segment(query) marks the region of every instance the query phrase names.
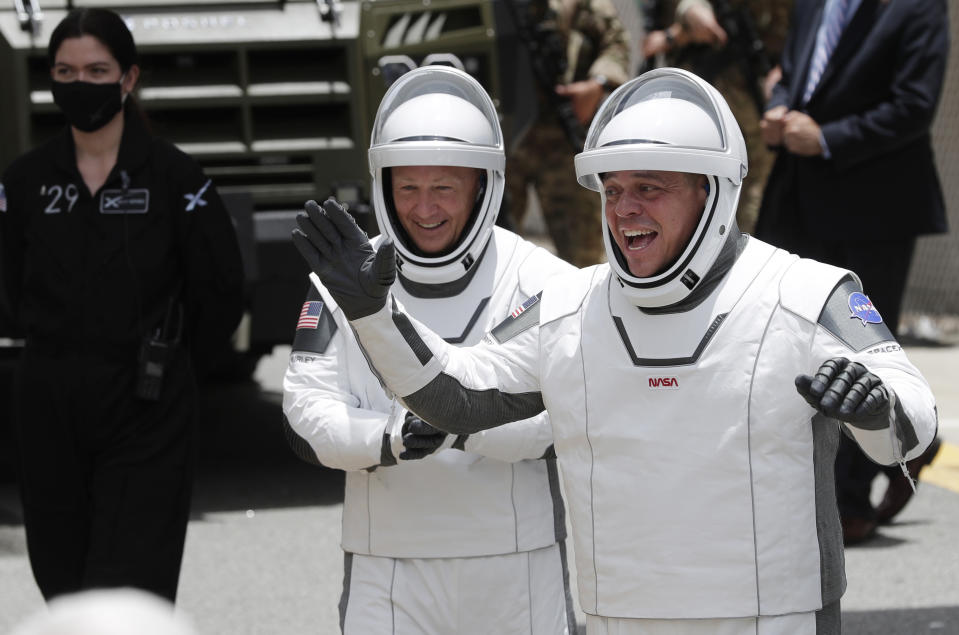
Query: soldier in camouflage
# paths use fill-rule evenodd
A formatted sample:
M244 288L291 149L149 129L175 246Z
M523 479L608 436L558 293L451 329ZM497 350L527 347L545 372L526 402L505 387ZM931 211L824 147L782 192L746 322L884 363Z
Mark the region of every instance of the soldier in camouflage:
M655 59L656 65L675 66L691 70L713 84L726 99L740 126L746 141L750 172L745 179L737 214L737 223L742 231L752 233L755 226L765 184L776 155L762 142L759 126L762 113L758 111L744 69L747 62L736 54L716 14L725 7L732 11L745 11L752 21L765 50L771 70L755 68L753 72L762 75L764 97L768 99L769 92L778 79L778 62L788 29L793 0L727 0L723 2L704 0L646 0L644 14L649 31L643 43L643 58Z
M601 233L597 231L602 216L594 194L577 184L572 156L583 148L573 148L550 99L538 89L539 118L508 158L506 174L512 221L520 228L527 208L527 186L532 183L538 195L546 224L559 256L579 268L605 261L605 252ZM628 80L629 36L622 26L617 12L610 0L550 0L544 19L536 26L539 30L554 29L565 44L566 75L556 78L556 92L569 99L577 119L586 128L607 92Z

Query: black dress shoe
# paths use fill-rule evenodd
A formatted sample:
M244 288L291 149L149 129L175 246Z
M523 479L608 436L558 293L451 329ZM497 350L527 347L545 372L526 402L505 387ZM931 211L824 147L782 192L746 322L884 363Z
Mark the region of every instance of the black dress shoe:
M914 492L908 481L901 471L896 471L890 478L889 485L881 502L877 508L877 519L880 524L887 524L902 510L911 498ZM931 463L941 448L941 440L937 436L930 445L922 454L906 463L907 469L912 479L917 482L921 469Z
M854 516L849 517L841 517L841 523L843 534L844 545L852 545L864 542L874 537L878 523L874 519Z

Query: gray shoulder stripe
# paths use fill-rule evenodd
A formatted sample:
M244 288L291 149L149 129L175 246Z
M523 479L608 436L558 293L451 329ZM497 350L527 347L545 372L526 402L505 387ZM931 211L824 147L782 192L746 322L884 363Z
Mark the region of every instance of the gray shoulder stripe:
M528 299L508 317L492 329L489 333L495 342L501 344L506 342L539 323L540 309L539 299L543 296L541 292Z
M436 427L453 434L469 434L535 416L545 409L540 392L506 393L494 388L481 390L466 388L456 379L444 373L439 375L425 386L403 399L409 409Z
M325 352L338 328L332 314L316 288L311 285L310 290L302 307L296 327L292 347L292 351L307 352L321 354Z
M425 366L433 357L433 353L415 330L407 315L399 311L395 298L391 297L391 308L392 320L399 331L416 356L420 363Z
M854 295L863 293L852 276L846 276L834 288L820 314L817 323L845 344L853 351L858 352L883 342L896 341L888 325L881 321L877 322L867 321L850 308L850 300Z

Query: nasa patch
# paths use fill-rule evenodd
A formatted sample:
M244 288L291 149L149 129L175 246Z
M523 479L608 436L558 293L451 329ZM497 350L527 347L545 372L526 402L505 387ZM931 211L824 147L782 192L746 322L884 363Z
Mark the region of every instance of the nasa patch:
M851 293L848 299L848 305L851 312L850 319L860 319L864 328L868 324L881 324L883 321L879 313L873 305L870 299L864 294L860 292Z

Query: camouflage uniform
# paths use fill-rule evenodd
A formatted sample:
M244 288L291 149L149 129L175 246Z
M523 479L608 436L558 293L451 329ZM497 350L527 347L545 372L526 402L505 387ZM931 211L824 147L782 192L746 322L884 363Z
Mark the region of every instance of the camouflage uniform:
M716 87L727 101L742 130L746 142L749 165L749 171L745 180L737 213L737 223L742 231L751 233L755 227L764 187L776 155L762 141L759 125L760 117L739 63L731 62L716 73L703 72L705 57L716 54L716 50L705 46L691 46L668 54L665 63L684 68L701 75ZM792 10L793 0L727 0L733 10L744 7L752 18L772 65L777 64L783 48ZM656 24L651 29L664 28L675 21L683 21L677 10L683 11L693 4L709 4L708 0L667 0L657 3Z
M526 134L517 149L510 154L507 164L506 179L513 220L519 228L527 205L527 185L532 183L536 189L550 235L560 257L579 267L591 265L606 260L602 237L600 201L596 193L579 186L576 180L573 159L575 152L567 139L559 118L542 91L538 90L539 118ZM566 43L568 66L566 76L557 78L556 84L564 84L603 75L613 87L628 80L629 40L611 0L549 0L550 13L555 13L555 28Z

